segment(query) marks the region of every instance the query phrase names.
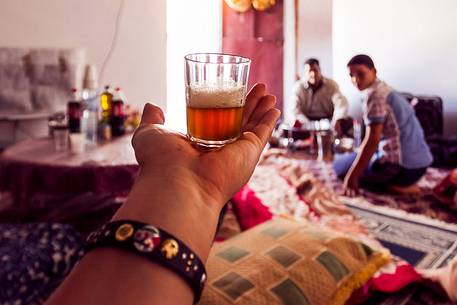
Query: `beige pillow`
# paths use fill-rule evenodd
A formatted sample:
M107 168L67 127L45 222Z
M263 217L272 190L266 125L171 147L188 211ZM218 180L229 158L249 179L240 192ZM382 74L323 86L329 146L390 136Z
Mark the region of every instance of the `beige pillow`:
M213 247L207 265L208 281L199 304L223 305L227 304L252 305L263 304L274 305L278 304L297 305L313 304L317 305L330 304L344 304L354 290L362 285L382 266L390 260L388 254L371 248L342 234L309 224L278 218L257 226Z

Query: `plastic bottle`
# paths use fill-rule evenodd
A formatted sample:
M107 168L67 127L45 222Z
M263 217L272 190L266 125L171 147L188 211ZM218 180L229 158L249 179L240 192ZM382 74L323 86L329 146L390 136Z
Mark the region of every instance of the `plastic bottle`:
M85 134L88 144L96 144L97 140L98 123L99 117L98 112L98 108L94 104L94 99L84 100L84 109L82 113L81 126L81 132Z
M82 114L81 127L81 131L85 134L88 144L92 144L95 145L97 141L98 126L99 118L99 99L97 89L98 84L96 68L92 65L87 65L86 68L84 80L84 85L82 97L83 110Z
M111 115L110 120L111 131L113 136L122 136L125 132L125 124L124 101L124 96L120 87L117 87L113 96L112 105L112 111Z
M104 90L100 96L101 119L104 122L108 122L111 115L112 107L113 94L110 91L110 87L109 85L105 85Z
M79 96L79 93L76 88L72 88L71 91L71 99L67 104L67 112L69 132L72 133L77 133L81 132L81 123L82 111L82 107Z

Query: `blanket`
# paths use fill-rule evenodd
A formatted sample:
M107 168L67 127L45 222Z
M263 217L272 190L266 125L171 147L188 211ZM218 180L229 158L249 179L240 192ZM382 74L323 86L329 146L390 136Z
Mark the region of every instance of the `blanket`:
M231 202L241 230L245 230L279 215L293 218L297 220L308 221L326 228L330 228L354 237L375 248L384 248L348 208L342 203L338 195L315 177L301 160L270 151L264 155L248 184L244 187L232 198ZM422 281L421 277L411 265L400 259L394 258L391 263L382 268L369 282L356 293L356 299L360 300L367 297L372 291L393 292L397 291L412 283Z

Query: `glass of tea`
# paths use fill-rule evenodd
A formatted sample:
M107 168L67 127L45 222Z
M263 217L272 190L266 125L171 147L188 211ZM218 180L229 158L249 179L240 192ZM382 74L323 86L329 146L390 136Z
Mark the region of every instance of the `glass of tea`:
M185 76L187 116L187 136L193 143L204 147L213 148L220 147L237 139L241 133L250 64L250 59L239 56L216 53L198 53L185 56Z

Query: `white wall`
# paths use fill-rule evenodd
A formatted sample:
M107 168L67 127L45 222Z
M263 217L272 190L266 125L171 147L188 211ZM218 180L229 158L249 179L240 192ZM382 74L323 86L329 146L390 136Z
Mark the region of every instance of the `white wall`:
M304 60L310 57L315 57L319 59L322 71L325 75L331 77L333 73L332 40L332 0L299 0L298 9L299 7L298 42L298 65L301 73L302 73Z
M99 69L108 51L112 39L115 17L121 0L0 0L0 46L55 47L83 47L87 49L88 61L96 65ZM104 77L101 81L101 85L108 83L122 86L130 102L141 108L145 101L153 101L165 107L166 99L166 5L165 0L126 0L122 17L120 21L120 28L117 45L107 66Z
M167 0L167 99L166 125L174 129L182 132L186 132L186 112L184 78L184 56L190 53L203 52L220 52L222 44L222 0L196 0L192 1L174 0Z
M284 0L284 35L285 39L284 46L284 115L285 121L290 123L295 120L294 110L295 106L291 102L292 88L296 78L296 71L298 71L299 77L303 76L303 62L310 57L315 57L319 59L322 71L325 76L332 78L333 74L332 39L332 0L299 0L297 8L298 12L297 34L295 31L295 9L293 0ZM297 47L297 58L295 58L295 47Z
M445 124L445 134L457 133L457 62L456 58L457 46L457 0L385 0L381 1L353 0L334 0L333 13L333 54L334 76L351 102L351 112L355 114L360 113L360 95L353 87L347 74L346 63L354 55L358 53L365 53L373 57L379 73L379 77L398 90L407 91L418 94L429 94L442 96L444 102Z
M283 116L286 122L294 122L294 114L293 116L294 106L290 102L292 95L292 89L296 79L295 73L297 64L295 56L295 50L297 42L296 40L295 19L295 12L294 1L284 1L284 18L283 16L284 24L283 26L284 30L284 50L283 69L284 73L283 82L283 99L284 103Z

